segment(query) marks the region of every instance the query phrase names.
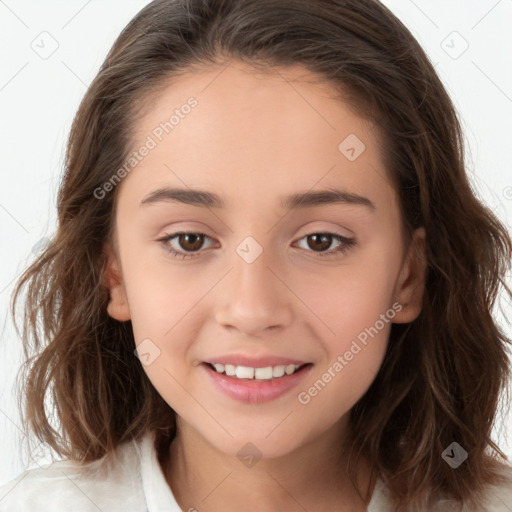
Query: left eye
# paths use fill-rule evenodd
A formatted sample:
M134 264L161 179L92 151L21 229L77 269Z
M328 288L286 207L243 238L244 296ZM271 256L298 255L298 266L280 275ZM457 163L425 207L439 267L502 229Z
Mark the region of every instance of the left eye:
M312 246L322 250L330 247L333 240L337 241L339 244L336 248L328 251L323 251L319 252L314 250L319 256L330 256L346 252L351 247L355 244L355 239L332 233L312 233L300 239L300 240L307 239L306 244L311 247Z
M205 238L211 239L205 233L181 232L172 234L167 235L159 240L170 253L175 256L184 258L193 256L193 254L186 254L187 252L197 252L201 247ZM174 249L170 243L174 238L178 240L180 246L184 247L185 252Z
M157 240L163 244L164 248L174 256L179 257L184 259L194 257L196 252L198 252L203 244L205 239L212 239L204 233L190 232L178 232L176 233L167 235ZM320 257L330 256L336 253L343 253L356 244L355 239L342 236L337 234L320 232L306 235L299 240L306 239L306 244L310 247L315 247L321 251L315 250L307 252L316 252ZM323 250L331 246L333 240L340 242L337 247L328 251ZM171 243L175 238L183 250L174 248Z

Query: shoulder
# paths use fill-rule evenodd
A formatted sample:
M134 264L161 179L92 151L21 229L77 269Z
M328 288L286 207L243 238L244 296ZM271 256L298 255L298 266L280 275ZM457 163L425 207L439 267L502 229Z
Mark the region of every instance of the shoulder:
M512 512L512 466L507 465L500 463L497 469L501 482L487 487L484 492L480 495L480 503L476 512ZM391 512L394 508L394 503L389 489L379 477L378 477L373 496L368 508L368 512ZM428 512L475 512L474 508L466 504L461 508L460 503L456 503L451 499L443 499L428 508Z
M500 475L502 482L498 484L489 487L486 492L484 505L486 512L510 512L512 509L512 466L501 464Z
M475 508L465 504L462 512L512 512L512 467L504 464L500 462L495 468L501 481L495 484L487 486L485 490L480 495L478 499L479 503L475 511ZM449 500L445 502L440 502L433 512L458 512L460 509L457 503L454 506L453 501Z
M55 512L70 509L70 503L73 510L79 510L84 512L95 511L109 512L131 510L146 510L140 476L140 462L136 442L132 441L120 446L116 452L96 461L84 464L68 460L57 461L48 466L26 470L15 479L0 487L0 512L32 511L37 512Z

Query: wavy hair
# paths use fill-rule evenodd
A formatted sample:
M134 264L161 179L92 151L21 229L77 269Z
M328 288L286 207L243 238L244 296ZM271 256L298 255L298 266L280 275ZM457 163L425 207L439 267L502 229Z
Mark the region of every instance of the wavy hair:
M511 262L512 244L506 229L477 197L466 175L463 132L455 109L430 60L407 28L378 0L155 0L142 9L119 35L78 108L68 140L64 174L58 194L58 228L44 252L27 268L15 287L11 303L13 319L22 288L26 293L21 336L26 360L18 394L25 428L62 456L86 463L103 457L128 440L140 438L149 428L157 431L159 446L175 436L175 414L152 386L134 352L135 345L131 323L113 320L107 313L109 293L104 281L106 269L106 245L111 241L117 188L100 200L94 194L126 160L137 121L171 79L198 66L223 65L233 58L265 71L274 66L301 65L331 85L359 115L373 121L379 130L384 163L398 190L405 233L422 225L426 230L427 273L422 312L411 324L393 324L385 359L372 385L350 412L350 479L362 455L390 489L398 511L426 510L443 499L479 507L487 486L500 483L505 456L491 438L501 393L508 390L510 341L492 316L500 290L512 295L504 279ZM455 472L440 455L453 442L459 443L470 455Z

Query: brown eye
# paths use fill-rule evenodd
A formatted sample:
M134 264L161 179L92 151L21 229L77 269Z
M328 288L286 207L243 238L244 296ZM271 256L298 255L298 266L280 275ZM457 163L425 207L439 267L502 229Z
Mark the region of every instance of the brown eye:
M166 250L176 257L185 258L190 258L195 256L200 250L204 244L205 238L210 239L205 233L183 232L177 232L179 233L170 234L158 240L163 245Z
M177 240L180 248L184 249L186 251L196 251L200 249L204 241L204 235L196 233L182 233L177 235Z
M317 250L322 251L327 250L331 246L332 240L332 235L326 234L313 234L307 236L308 246L316 251Z
M317 253L318 256L322 257L327 256L325 257L340 255L342 254L356 244L355 238L349 238L333 233L313 233L303 237L299 240L306 240L306 244L302 248L309 252ZM334 240L338 245L333 248L330 248Z

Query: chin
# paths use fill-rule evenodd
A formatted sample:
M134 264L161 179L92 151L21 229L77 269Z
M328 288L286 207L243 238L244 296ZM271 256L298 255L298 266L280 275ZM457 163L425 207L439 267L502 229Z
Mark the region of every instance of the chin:
M298 449L301 445L297 437L293 437L280 435L276 432L267 437L267 429L265 433L259 432L254 435L247 431L238 435L232 432L233 438L225 436L222 440L217 438L213 439L206 438L206 440L218 450L231 457L235 457L250 467L251 460L256 461L263 459L272 459L281 457L289 454Z

